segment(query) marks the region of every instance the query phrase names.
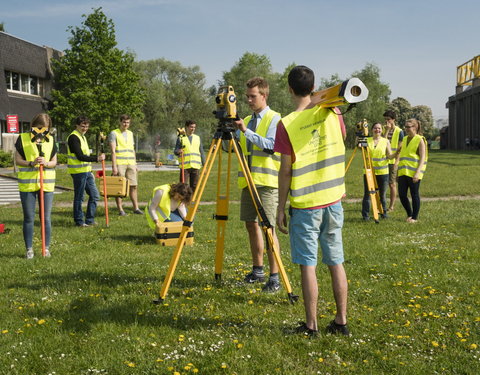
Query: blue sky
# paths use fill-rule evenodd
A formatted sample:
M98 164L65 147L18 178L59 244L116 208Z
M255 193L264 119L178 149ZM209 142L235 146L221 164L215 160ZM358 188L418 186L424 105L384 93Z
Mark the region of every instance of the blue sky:
M162 58L179 62L186 66L199 65L209 85L216 84L224 71L228 71L245 52L264 54L270 58L274 71L281 72L292 62L309 66L314 70L318 79L338 73L342 79L363 68L366 63L373 63L380 67L382 81L389 84L392 92L391 98L404 97L413 105L425 104L431 107L435 117L447 117L446 102L455 92L457 66L480 54L478 35L480 2L476 0L415 0L391 1L370 0L358 1L347 0L340 2L317 0L242 0L113 0L109 1L31 0L0 0L1 9L0 22L4 22L8 33L37 44L50 46L62 50L68 48L68 26L80 26L83 19L80 15L90 13L92 9L101 6L106 15L115 22L118 48L133 50L139 60Z

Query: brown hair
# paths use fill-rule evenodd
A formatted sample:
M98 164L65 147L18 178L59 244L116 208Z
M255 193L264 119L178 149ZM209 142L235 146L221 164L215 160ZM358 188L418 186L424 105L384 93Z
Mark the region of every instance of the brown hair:
M52 126L52 121L49 115L45 113L38 113L31 121L31 127L38 127L39 125L42 127L46 127L50 130Z
M173 197L176 193L182 196L183 198L182 202L183 202L188 205L191 201L193 194L193 192L190 186L184 183L179 182L181 183L171 184L171 188L169 194L170 198L174 198Z
M421 128L421 124L420 121L414 118L413 118L406 120L405 124L409 123L415 125L417 131L416 132L417 134L422 135L423 133Z
M122 114L119 119L121 123L122 122L125 120L130 120L131 118L130 116L126 114Z
M255 77L250 79L249 79L246 84L247 88L251 88L258 87L259 93L266 96L264 97L268 97L269 93L269 85L267 81L264 78L260 77Z

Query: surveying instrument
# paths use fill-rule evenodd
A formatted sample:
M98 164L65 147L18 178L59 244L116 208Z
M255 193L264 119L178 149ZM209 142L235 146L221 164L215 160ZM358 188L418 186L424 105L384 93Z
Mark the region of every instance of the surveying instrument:
M372 157L368 145L367 136L368 138L368 124L365 119L356 124L357 147L354 150L346 167L345 172L347 172L358 148L362 149L362 156L366 182L368 191L370 196L371 207L375 223L379 224L379 214L384 214L383 208L381 204L379 191L377 181L374 173Z
M218 157L218 168L217 191L216 213L213 218L217 220L217 233L215 263L215 279L220 281L223 267L225 232L226 223L228 219L228 214L230 190L231 165L232 153L234 152L247 182L247 186L256 209L260 225L266 238L267 248L273 255L278 265L280 274L290 303L295 303L299 297L293 293L276 244L273 237L274 229L267 217L262 205L245 156L242 152L239 141L235 136L236 128L234 121L238 119L236 108L236 97L232 86L221 86L216 96L216 109L213 113L218 120L218 125L215 133L202 171L185 219L165 278L160 292L159 299L152 301L157 305L165 299L183 248L189 228L191 227L210 173L216 158ZM228 152L227 171L227 176L224 182L226 187L223 195L221 190L222 154L222 143Z

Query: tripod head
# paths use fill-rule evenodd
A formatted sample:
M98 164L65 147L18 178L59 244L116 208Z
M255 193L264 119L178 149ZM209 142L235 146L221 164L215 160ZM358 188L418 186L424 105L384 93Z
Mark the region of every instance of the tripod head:
M232 86L225 85L225 86L220 86L215 99L216 105L216 110L212 112L219 121L219 123L217 131L232 132L236 130L236 128L233 122L238 119L237 111L236 106L236 96L234 90Z

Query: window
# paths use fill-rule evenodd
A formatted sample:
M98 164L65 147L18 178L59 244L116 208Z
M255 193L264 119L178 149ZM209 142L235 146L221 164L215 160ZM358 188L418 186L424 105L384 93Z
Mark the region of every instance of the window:
M5 71L5 78L6 82L7 90L16 91L33 95L41 95L43 87L43 80L37 77L10 71Z

